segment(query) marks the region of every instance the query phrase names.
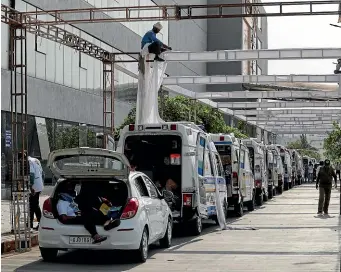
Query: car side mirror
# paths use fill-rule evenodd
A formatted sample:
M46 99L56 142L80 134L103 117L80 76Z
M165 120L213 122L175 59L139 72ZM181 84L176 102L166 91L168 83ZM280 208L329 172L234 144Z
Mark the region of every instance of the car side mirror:
M159 197L160 201L161 200L165 198L164 193L165 192L160 192Z

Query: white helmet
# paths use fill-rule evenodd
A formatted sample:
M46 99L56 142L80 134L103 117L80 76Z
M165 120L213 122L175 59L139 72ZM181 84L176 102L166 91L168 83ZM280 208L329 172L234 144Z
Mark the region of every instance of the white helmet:
M163 27L161 23L159 22L158 22L154 24L153 27L159 30L161 30Z

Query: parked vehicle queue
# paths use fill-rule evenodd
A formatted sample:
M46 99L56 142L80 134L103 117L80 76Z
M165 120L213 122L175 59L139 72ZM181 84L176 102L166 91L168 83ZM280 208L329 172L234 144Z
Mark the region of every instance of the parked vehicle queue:
M59 252L72 249L106 250L111 249L130 250L139 261L143 262L147 259L149 245L157 241L164 247L171 246L173 224L183 224L183 229L194 235L199 235L202 231L203 222L210 219L223 229L227 217L233 214L239 217L243 216L244 210L253 211L258 206L286 190L291 189L294 185L294 180L303 175L303 159L299 156L295 156L282 146L266 145L254 139L239 139L232 134L208 134L195 124L186 122L138 125L128 125L122 130L116 151L88 147L51 151L48 160L48 166L58 180L52 195L43 205L43 216L39 229L39 244L43 259L47 261L53 261ZM78 209L77 198L82 195L89 198L99 199L91 208L98 212L89 214ZM92 216L102 219L89 226ZM65 191L69 187L74 189Z

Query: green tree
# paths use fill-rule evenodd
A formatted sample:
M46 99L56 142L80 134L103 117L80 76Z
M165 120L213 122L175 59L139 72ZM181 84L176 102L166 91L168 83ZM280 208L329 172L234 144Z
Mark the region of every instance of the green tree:
M212 133L234 133L236 137L241 138L247 138L247 135L243 134L239 129L227 126L224 121L223 114L216 109L198 102L182 96L170 97L166 96L163 101L162 118L164 120L167 122L176 121L188 121L193 122L199 125L204 125L207 132ZM127 125L135 123L136 109L137 108L133 108L128 115L121 126L117 129L115 134L116 138L119 137L119 133L122 128ZM159 103L159 109L161 113L160 107L161 103Z
M305 134L301 134L303 135L300 135L300 139L296 141L292 142L287 145L287 148L296 150L303 156L307 156L315 158L316 160L320 160L321 158L320 154L316 151L318 150L312 146L308 143L307 138Z
M341 127L339 123L334 122L333 126L334 128L332 132L328 133L328 136L324 141L325 156L331 160L334 161L340 161L341 163Z

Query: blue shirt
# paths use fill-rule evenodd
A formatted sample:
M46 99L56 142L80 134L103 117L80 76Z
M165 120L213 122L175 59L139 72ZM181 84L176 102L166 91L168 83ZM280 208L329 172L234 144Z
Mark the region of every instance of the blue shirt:
M141 43L141 48L142 50L145 45L146 44L150 43L157 42L161 43L162 46L162 42L158 39L157 40L156 33L152 30L151 30L147 32L146 33L143 37Z

